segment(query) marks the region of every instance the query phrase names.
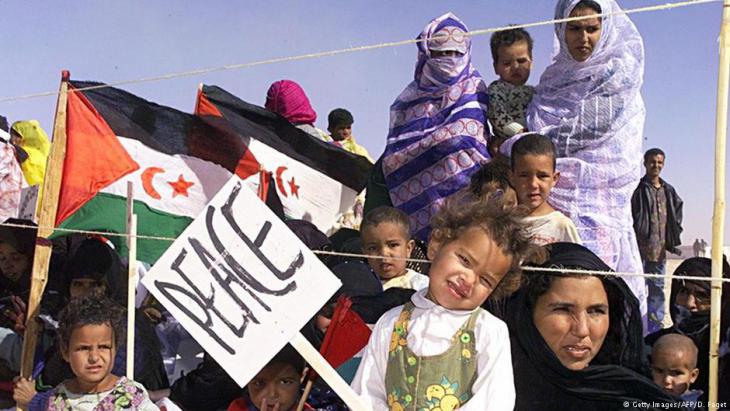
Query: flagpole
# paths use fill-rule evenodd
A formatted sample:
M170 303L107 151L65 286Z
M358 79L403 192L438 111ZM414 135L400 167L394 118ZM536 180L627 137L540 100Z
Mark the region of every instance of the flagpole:
M730 40L728 30L730 23L730 0L723 0L723 14L719 42L719 61L717 95L716 129L715 142L715 193L713 223L712 254L711 317L710 321L709 374L709 409L718 409L719 342L720 338L722 288L720 280L722 278L725 208L725 160L727 132L728 86L728 79L730 75Z
M47 282L52 246L51 242L48 238L52 233L55 222L66 151L66 119L68 84L70 77L69 71L63 70L62 75L56 110L51 147L48 163L43 183L43 193L39 217L36 244L34 253L30 293L28 299L26 320L21 360L21 377L28 379L32 378L38 334L41 328L37 318L43 293Z
M134 191L134 184L130 181L127 188L127 234L128 256L128 280L127 303L127 331L126 348L127 352L126 361L126 375L128 379L134 380L134 357L135 335L135 315L136 279L137 271L136 273L137 229L137 216L133 213Z

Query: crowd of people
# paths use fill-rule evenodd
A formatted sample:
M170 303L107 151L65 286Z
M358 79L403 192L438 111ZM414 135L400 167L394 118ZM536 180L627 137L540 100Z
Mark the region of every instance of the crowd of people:
M556 47L553 60L534 87L529 85L534 43L527 30L517 28L495 33L490 42L496 80L488 85L473 65L467 26L451 12L432 20L420 34L414 79L392 103L386 146L345 224L329 237L307 220L286 220L288 226L310 249L340 252L319 255L343 286L300 331L316 348L321 347L342 295L352 303L352 310L373 329L368 344L336 370L372 410L539 410L706 409L710 377L710 259L697 256L684 260L674 272L685 279L657 279L611 273L664 273L667 254L681 245L682 201L672 186L659 177L666 155L659 149L641 150L645 111L640 91L644 65L643 43L637 28L613 0L557 0L555 19L583 18L555 24ZM34 222L18 218L22 189L42 182L50 143L36 121L0 124L5 133L0 146L0 215L8 224L0 227L0 382L0 401L32 410L273 410L347 410L347 405L327 383L317 378L304 390L308 365L289 344L267 363L242 389L207 352L195 368L176 376L179 341L190 337L151 295L138 305L134 329L134 376L124 377L127 357L123 308L128 296L125 261L105 237L74 234L54 239L48 279L38 318L44 324L31 377L19 377L36 233ZM342 107L329 112L327 132L315 126L317 115L302 87L292 80L280 80L270 86L264 105L303 131L303 138L319 139L374 161L353 136L354 115ZM720 407L730 405L730 282L724 282L721 312L718 384ZM730 265L725 261L722 276L730 279Z

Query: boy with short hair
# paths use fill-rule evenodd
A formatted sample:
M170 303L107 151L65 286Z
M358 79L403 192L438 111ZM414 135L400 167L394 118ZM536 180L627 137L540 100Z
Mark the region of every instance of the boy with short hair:
M333 141L333 143L352 153L365 157L372 163L374 162L366 149L362 146L357 144L352 134L352 126L354 119L352 115L348 110L342 108L338 108L331 111L328 116L328 130Z
M407 268L405 259L410 256L415 244L410 235L410 223L407 215L400 210L393 207L383 206L370 211L363 220L361 226L361 233L364 254L375 257L368 259L368 264L381 280L384 289L397 287L418 290L428 287L429 280L427 276Z
M488 116L494 135L490 144L490 151L496 152L503 141L518 133L526 131L526 110L534 93L534 88L525 84L529 77L532 65L532 51L533 41L528 32L521 28L496 32L492 35L490 42L494 71L500 78L490 84L488 88L489 102Z
M693 340L685 335L673 333L661 337L653 344L651 356L651 369L654 382L668 393L680 397L685 401L697 403L698 398L704 393L700 390L690 390L690 386L696 381L699 375L699 370L696 366L697 362L698 349Z
M566 242L581 243L576 227L571 220L559 211L555 210L547 201L552 189L558 181L560 173L555 170L556 162L555 146L548 138L540 134L532 133L524 136L513 144L510 161L511 165L510 180L517 194L519 205L527 207L530 214L524 219L531 227L531 241L538 245L544 245L556 242Z

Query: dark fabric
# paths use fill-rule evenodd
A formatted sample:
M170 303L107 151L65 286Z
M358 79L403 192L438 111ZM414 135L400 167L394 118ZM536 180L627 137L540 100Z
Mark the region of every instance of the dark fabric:
M224 371L222 367L213 360L211 356L205 353L201 364L196 368L174 382L171 388L170 399L186 411L206 411L222 409L226 409L230 403L241 395L241 389L235 381Z
M637 300L623 281L616 277L600 277L608 294L611 320L608 333L601 349L588 367L580 371L571 370L563 366L544 340L534 324L528 296L541 279L555 274L530 272L530 281L511 298L506 308L506 321L510 330L510 334L516 393L516 410L611 410L624 409L624 401L637 401L669 403L676 400L665 393L648 378L636 371L648 372L642 360L642 324ZM594 254L578 244L557 243L547 247L551 258L539 267L581 268L591 270L608 270L607 266Z
M670 294L670 313L673 323L672 327L655 332L645 337L648 353L654 344L661 336L672 333L678 333L690 337L698 347L697 367L700 371L699 376L691 388L702 390L703 394L700 399L707 402L709 391L709 353L710 331L710 311L691 312L675 304L677 294L686 285L697 287L703 290L709 295L711 287L709 281L697 281L677 279L673 279ZM711 259L702 257L695 257L684 260L674 271L674 276L693 276L707 278L711 277ZM728 344L728 332L730 332L730 283L723 283L721 310L720 345ZM730 400L730 354L720 358L719 375L719 381L727 385L720 384L720 397ZM723 278L730 278L730 266L726 260L723 260Z
M382 155L374 164L367 180L365 204L363 208L363 215L367 215L372 210L381 206L393 206L390 196L388 188L386 184L382 164Z
M642 178L634 192L631 199L634 228L638 241L648 241L651 232L650 219L650 214L655 200L652 195L652 191L651 183L646 178ZM683 206L683 202L671 185L662 179L660 179L665 191L667 202L667 213L666 230L665 249L675 254L681 254L677 247L682 244L680 237L682 230Z
M290 230L311 250L316 250L331 249L331 240L323 233L311 222L304 220L295 219L293 220L287 220L285 223Z
M375 324L380 317L387 311L393 308L404 304L409 301L411 297L417 290L398 288L390 288L379 294L374 296L367 296L353 297L352 300L353 303L352 308L367 324Z
M364 297L380 295L383 291L382 284L376 274L372 271L367 263L356 261L349 261L339 264L332 268L332 272L339 278L342 283L340 288L330 300L335 301L341 295L345 295L349 297L356 297L360 296Z

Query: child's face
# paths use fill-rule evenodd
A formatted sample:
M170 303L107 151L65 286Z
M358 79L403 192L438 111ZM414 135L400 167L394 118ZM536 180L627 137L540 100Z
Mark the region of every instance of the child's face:
M293 409L299 397L300 382L302 377L291 364L275 363L271 363L266 366L248 383L247 388L251 402L262 411L278 410L283 411L288 411Z
M29 258L23 254L19 252L16 248L9 244L4 242L0 244L0 271L9 281L17 281L28 271L30 264Z
M699 374L699 369L694 367L690 368L691 360L690 353L680 349L666 348L652 351L652 362L651 366L653 379L655 383L669 393L679 396L683 394L689 390L691 384L695 382Z
M350 138L352 131L352 124L346 125L340 124L340 125L329 127L328 130L331 134L331 137L336 141L342 141Z
M409 239L408 234L404 226L400 224L392 222L383 222L375 226L368 226L362 231L363 247L365 254L386 257L395 257L398 259L383 258L368 258L368 263L375 273L379 276L381 280L388 280L405 274L407 262L403 258L409 257L414 247L414 241Z
M113 331L109 324L87 324L73 330L67 347L62 352L64 360L68 362L75 376L78 387L86 392L96 392L108 389L107 385L114 376L110 374L113 367L116 350Z
M510 180L517 194L519 204L528 207L532 215L543 215L552 210L546 200L559 178L559 173L554 170L552 156L540 154L538 155L527 154L515 158L513 167L510 174Z
M428 255L432 262L429 274L430 279L428 297L439 305L451 310L473 310L483 304L509 270L512 260L510 256L505 255L483 228L475 226L467 229L455 239L444 244L433 239L429 242Z
M517 86L524 85L527 81L531 72L532 62L527 41L524 40L513 43L512 45L499 47L497 54L497 60L494 64L495 73L504 81Z

